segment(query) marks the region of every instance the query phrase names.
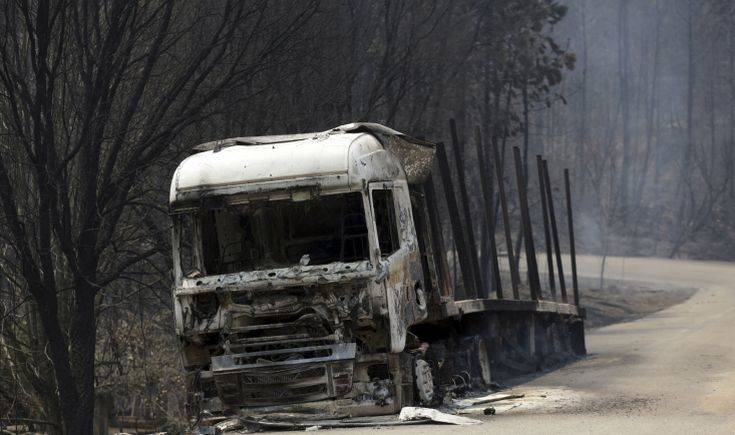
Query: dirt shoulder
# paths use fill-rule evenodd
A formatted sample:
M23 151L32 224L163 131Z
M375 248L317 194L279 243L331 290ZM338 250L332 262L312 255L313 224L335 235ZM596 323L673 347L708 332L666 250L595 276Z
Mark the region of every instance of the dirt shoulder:
M597 280L582 278L580 282L581 292L580 298L581 305L585 308L587 315L584 326L589 329L605 326L611 324L635 320L684 302L697 292L695 288L679 287L672 288L658 284L654 284L615 280L605 280L604 289L599 290Z
M687 275L687 266L694 265L718 264L730 267L728 263L691 262L654 258L618 257L607 257L605 278L601 291L599 277L602 258L595 256L581 255L577 257L580 294L580 303L587 313L585 328L589 330L607 325L635 320L684 302L697 292L695 288L709 282L713 275L704 277ZM539 270L542 292L545 297L549 297L548 278L543 267ZM501 261L501 279L504 284L511 282L507 266L507 258ZM571 271L571 263L568 255L563 255L564 271ZM537 257L538 264L546 265L546 256L540 253ZM525 260L521 257L520 270L523 275L526 269ZM527 289L521 289L522 298L529 299L530 295ZM566 285L571 288L571 277L566 273ZM571 289L567 290L571 298Z

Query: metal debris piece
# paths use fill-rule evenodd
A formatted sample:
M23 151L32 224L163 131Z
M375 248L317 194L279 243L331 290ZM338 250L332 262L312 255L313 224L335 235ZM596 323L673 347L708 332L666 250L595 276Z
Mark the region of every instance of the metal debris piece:
M245 427L244 423L238 418L232 418L218 423L213 426L219 434L219 432L224 432L241 429Z
M387 405L388 400L392 395L390 382L387 380L378 380L374 382L373 398L377 406L383 406Z
M428 405L432 402L434 395L434 385L430 365L424 360L418 358L415 362L415 382L417 391L422 404Z
M489 415L487 413L489 409L493 409L495 413L491 415L502 414L519 407L522 406L522 403L511 403L507 404L503 404L494 406L490 408L483 405L474 407L458 409L456 412L460 415L481 414Z
M426 423L426 420L410 420L404 421L390 417L376 417L316 420L304 421L276 421L253 419L243 418L242 421L252 427L257 427L261 430L316 430L309 428L317 427L321 429L367 427L396 426L418 424Z
M481 424L482 421L465 417L444 413L432 408L414 407L403 407L398 418L402 421L429 420L442 423L460 425L470 425Z
M522 398L526 395L523 394L494 393L486 396L457 400L453 401L454 405L461 408L465 408L481 404L521 398Z

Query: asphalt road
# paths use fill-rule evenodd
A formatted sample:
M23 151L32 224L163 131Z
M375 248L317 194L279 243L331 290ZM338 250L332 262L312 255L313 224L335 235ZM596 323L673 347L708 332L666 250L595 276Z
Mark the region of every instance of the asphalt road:
M654 259L608 258L606 277L697 288L698 292L687 301L650 316L631 322L612 325L587 332L588 357L546 374L522 380L514 389L527 393L526 404L519 400L520 406L494 416L482 417L484 424L471 426L430 425L323 431L317 433L375 434L380 433L422 434L551 433L656 433L735 433L735 264ZM579 259L580 274L595 276L599 270L599 258L583 257Z

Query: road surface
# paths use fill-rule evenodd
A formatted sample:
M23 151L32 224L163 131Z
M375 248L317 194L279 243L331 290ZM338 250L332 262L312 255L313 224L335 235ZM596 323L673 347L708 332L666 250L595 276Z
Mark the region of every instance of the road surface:
M382 434L431 434L552 433L574 434L581 433L688 433L735 433L735 264L654 259L607 258L606 277L697 288L698 292L687 301L650 316L631 322L612 325L587 332L588 357L549 373L525 380L513 389L529 393L530 406L523 405L494 416L482 417L484 424L472 426L426 425L373 429L330 430L317 433ZM599 273L599 258L583 257L579 259L579 273L594 276Z

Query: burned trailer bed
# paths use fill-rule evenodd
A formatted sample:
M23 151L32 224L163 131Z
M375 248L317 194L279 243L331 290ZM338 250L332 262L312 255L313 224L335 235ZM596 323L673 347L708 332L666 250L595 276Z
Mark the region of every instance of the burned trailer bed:
M279 136L240 137L202 144L178 167L171 184L170 205L173 219L174 283L174 319L186 372L188 410L193 419L205 415L316 411L334 416L363 416L395 413L407 405L439 403L442 395L453 389L486 386L496 379L538 369L584 353L583 310L576 305L542 299L539 291L532 300L476 298L457 300L451 282L444 238L432 176L451 177L448 173L432 173L436 156L445 168L444 153L435 153L436 145L376 124L357 123L341 126L325 132ZM490 294L477 288L465 288L461 294Z
M448 249L438 213L439 202L432 179L413 186L414 217L419 216L415 221L424 259L423 265L433 287L428 297L433 298L427 319L412 327L411 332L423 340L430 341L441 348L439 353L456 353L455 364L461 365L455 371L468 371L475 377L468 383L489 382L490 378L498 381L552 367L573 360L586 354L584 327L585 310L579 306L579 293L576 275L576 259L572 257L573 303L568 302L564 281L560 280L560 294L556 292L553 272L549 272L551 293L542 295L537 269L528 268L529 286L514 285L513 298L505 297L499 279L481 289L471 278L459 280L459 285L465 287L460 293L453 286L445 253ZM455 219L461 214L454 193L452 177L443 145L439 142L437 156L438 176L443 183L445 199L444 205ZM473 252L471 229L467 228L454 234L455 254L464 246L465 251ZM568 171L565 171L566 192L570 245L574 246ZM489 260L495 264L490 269L498 273L498 259L495 251ZM459 266L463 276L472 274L471 269L460 262ZM487 361L479 361L472 352L487 354ZM511 276L520 274L510 261ZM557 256L557 266L561 276L565 274ZM542 180L542 190L549 183L548 176ZM488 365L487 373L483 374L478 366ZM436 353L429 352L426 359L437 358ZM445 378L437 382L447 382L451 374L444 373ZM524 299L519 295L529 293L529 299ZM499 186L503 203L503 186ZM516 171L520 171L520 165L516 161ZM550 190L546 199L552 201ZM530 233L530 220L526 229ZM481 296L468 298L468 294Z
M470 370L475 379L470 379L470 383L486 382L500 382L518 376L556 367L586 354L584 327L585 310L575 305L562 302L502 299L466 299L445 304L444 315L414 326L412 333L432 339L434 343L449 348L451 352L463 353L469 344L473 352L479 347L472 341L481 339L487 356L488 378L484 379L479 367L472 367L472 362L483 364L469 355L462 355L468 361L461 361L466 367L455 371ZM430 354L427 358L435 357Z

